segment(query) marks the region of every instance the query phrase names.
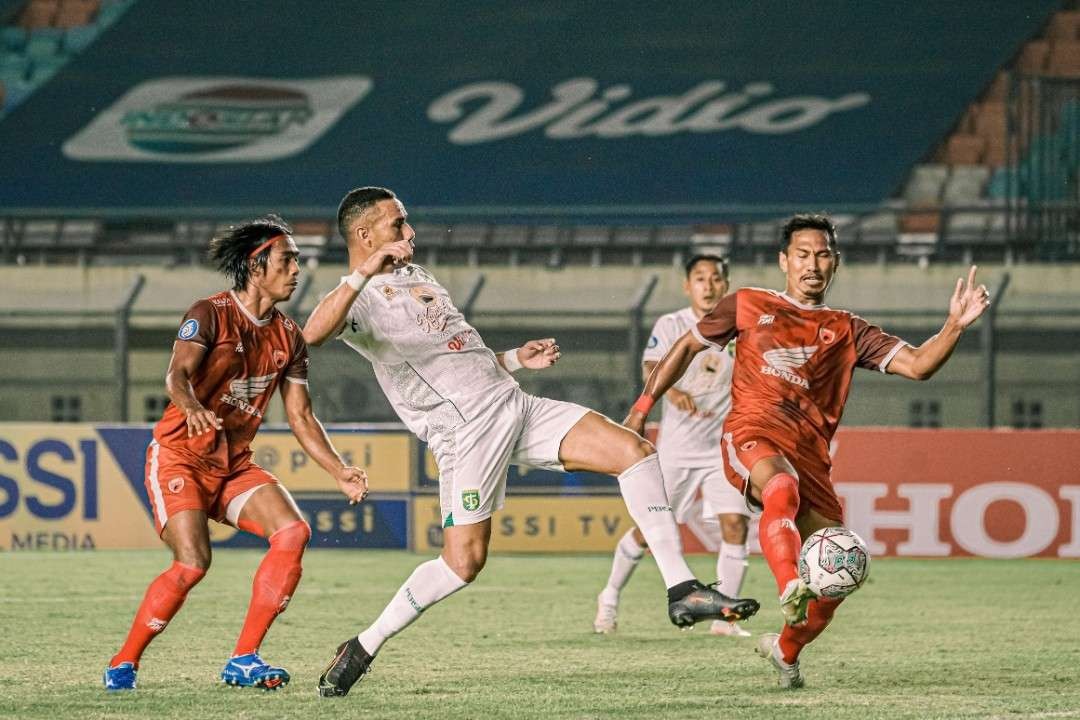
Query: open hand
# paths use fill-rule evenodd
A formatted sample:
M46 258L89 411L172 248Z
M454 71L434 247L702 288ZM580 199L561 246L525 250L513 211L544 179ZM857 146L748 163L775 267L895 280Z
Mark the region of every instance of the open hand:
M966 328L979 318L990 305L989 293L985 285L975 285L975 278L977 267L973 265L970 269L966 282L963 278L958 278L955 289L949 304L949 318L962 329Z
M200 405L186 413L187 435L190 438L209 431L222 430L222 421L214 412Z
M340 489L346 496L351 504L357 504L363 501L368 493L368 479L366 471L353 466L345 466L335 473L335 479Z
M547 339L530 340L517 349L517 357L523 367L536 370L548 368L556 363L561 356L560 349L553 338L545 338Z

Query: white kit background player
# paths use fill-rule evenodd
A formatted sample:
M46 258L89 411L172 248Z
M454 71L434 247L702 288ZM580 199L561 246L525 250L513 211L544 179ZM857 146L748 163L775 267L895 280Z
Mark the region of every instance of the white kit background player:
M400 418L431 450L439 466L444 545L440 557L418 565L371 626L342 644L319 681L320 696L343 696L366 672L383 643L413 622L424 610L472 582L486 562L492 514L503 506L509 463L567 471L590 471L616 475L630 514L650 545L668 590L669 618L679 627L707 619L735 621L752 615L759 608L756 600L733 600L696 580L683 558L679 532L667 500L654 447L639 435L580 405L527 395L509 373L521 367L540 369L551 366L560 356L554 340L535 340L506 353L493 353L455 307L445 289L423 268L410 264L414 234L401 201L386 188L366 187L348 192L338 210L339 229L347 243L351 273L318 303L303 332L308 343L316 346L336 335L372 363L378 382Z
M726 480L720 452L723 421L730 407L730 393L734 344L722 351L711 348L697 355L680 381L665 394L657 447L669 503L678 522L690 520L699 487L703 493L702 518L720 522L722 539L716 564L719 587L727 596L739 597L747 566L748 511L744 497ZM690 300L690 306L658 318L642 357L645 380L674 343L711 310L729 290L728 268L723 259L714 255L694 255L685 265L684 292ZM630 528L617 544L607 585L599 595L594 629L598 634L616 631L619 597L648 546L639 529ZM750 636L736 623L713 621L711 633L728 636Z

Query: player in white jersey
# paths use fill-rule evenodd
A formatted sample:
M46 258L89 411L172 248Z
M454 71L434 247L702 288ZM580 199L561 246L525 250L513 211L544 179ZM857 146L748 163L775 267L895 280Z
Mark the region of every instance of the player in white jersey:
M559 350L553 339L535 340L503 353L493 353L455 307L445 289L423 268L410 264L414 234L401 201L386 188L366 187L348 192L338 211L339 229L348 246L350 274L316 306L304 330L305 340L315 346L337 335L373 364L379 384L403 421L432 450L438 465L445 545L440 556L417 567L371 626L339 646L337 654L318 682L320 696L343 696L366 672L383 643L413 622L425 609L471 583L486 563L492 514L503 506L508 465L517 464L567 471L591 471L616 475L628 510L653 551L668 590L669 618L679 627L706 619L738 620L753 614L759 606L755 600L733 600L696 580L684 560L677 526L667 500L654 447L639 435L580 405L527 395L510 374L518 368L544 369L558 360Z
M730 388L733 363L733 344L723 351L712 349L697 355L680 382L665 394L657 447L667 495L677 522L690 521L699 487L703 496L701 515L705 521L719 520L722 538L717 564L718 585L727 595L738 597L747 565L748 510L744 498L725 478L720 448L723 421L730 407ZM683 289L691 306L659 317L643 354L643 375L646 380L656 364L674 343L712 309L716 302L728 292L728 267L722 258L714 255L695 255L686 263ZM594 631L607 634L616 631L619 596L647 549L646 540L637 528L630 528L617 544L607 585L599 595ZM736 622L713 621L711 633L729 636L749 636Z

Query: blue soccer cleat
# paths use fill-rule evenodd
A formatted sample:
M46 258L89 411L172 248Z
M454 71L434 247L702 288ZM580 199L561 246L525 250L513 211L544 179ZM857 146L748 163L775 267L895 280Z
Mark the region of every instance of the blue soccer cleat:
M136 676L137 670L133 662L123 662L114 667L107 667L103 674L103 683L106 691L112 692L132 690L136 689Z
M236 687L257 687L266 690L275 690L287 684L290 679L289 673L283 668L271 666L267 663L256 653L251 653L231 658L221 672L221 680L228 685Z

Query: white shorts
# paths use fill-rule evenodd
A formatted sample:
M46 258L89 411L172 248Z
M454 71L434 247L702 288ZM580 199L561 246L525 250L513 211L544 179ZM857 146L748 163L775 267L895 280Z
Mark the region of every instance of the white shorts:
M728 482L723 466L718 463L714 465L699 467L689 467L671 466L664 463L664 457L661 453L660 461L666 492L677 522L686 523L692 516L698 488L702 490L701 519L716 522L716 515L735 514L750 517L750 512L741 493Z
M590 409L577 404L532 396L515 387L511 392L497 399L479 415L459 427L429 437L428 445L439 467L440 504L444 527L480 523L505 505L507 471L510 464L564 471L558 457L562 440L569 431Z

